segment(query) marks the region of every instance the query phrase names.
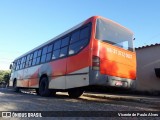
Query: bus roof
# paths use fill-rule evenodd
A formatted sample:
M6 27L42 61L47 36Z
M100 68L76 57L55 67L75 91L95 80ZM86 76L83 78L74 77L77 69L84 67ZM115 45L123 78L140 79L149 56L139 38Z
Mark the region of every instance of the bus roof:
M52 42L58 39L59 38L60 38L69 33L75 30L80 27L86 23L90 22L96 19L101 18L106 20L110 22L112 22L126 29L130 32L133 33L132 31L131 31L127 28L109 19L99 16L93 16L91 17L86 20L71 28L64 32L59 35L57 35L57 36L53 38L38 46L29 51L22 55L16 58L14 61L30 53L35 51L35 50L39 49L44 46L50 43L51 42Z

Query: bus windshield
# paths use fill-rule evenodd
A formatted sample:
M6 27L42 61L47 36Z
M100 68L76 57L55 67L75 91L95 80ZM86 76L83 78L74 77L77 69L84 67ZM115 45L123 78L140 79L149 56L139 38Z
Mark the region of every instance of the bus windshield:
M128 30L125 28L109 20L105 20L100 18L98 20L97 18L96 31L96 39L100 40L104 42L106 42L113 45L120 47L127 50L133 51L133 33Z

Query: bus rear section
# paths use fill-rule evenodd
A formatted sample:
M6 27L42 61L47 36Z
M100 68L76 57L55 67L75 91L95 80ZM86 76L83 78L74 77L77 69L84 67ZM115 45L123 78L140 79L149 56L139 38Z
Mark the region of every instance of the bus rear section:
M133 33L127 29L120 25L110 20L102 18L98 18L96 21L95 39L93 41L92 65L90 69L90 85L104 85L114 87L130 88L134 88L135 84L136 76L136 56L133 47Z

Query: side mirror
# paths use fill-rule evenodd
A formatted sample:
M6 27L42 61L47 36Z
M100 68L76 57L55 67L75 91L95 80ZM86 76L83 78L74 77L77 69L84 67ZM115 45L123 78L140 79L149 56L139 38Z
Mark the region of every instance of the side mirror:
M9 69L12 69L12 65L11 63Z

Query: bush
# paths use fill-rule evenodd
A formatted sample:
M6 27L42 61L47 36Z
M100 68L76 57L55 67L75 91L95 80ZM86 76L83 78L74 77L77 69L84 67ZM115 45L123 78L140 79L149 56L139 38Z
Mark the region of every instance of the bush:
M0 70L0 84L7 84L9 81L10 75L10 71L8 70Z

